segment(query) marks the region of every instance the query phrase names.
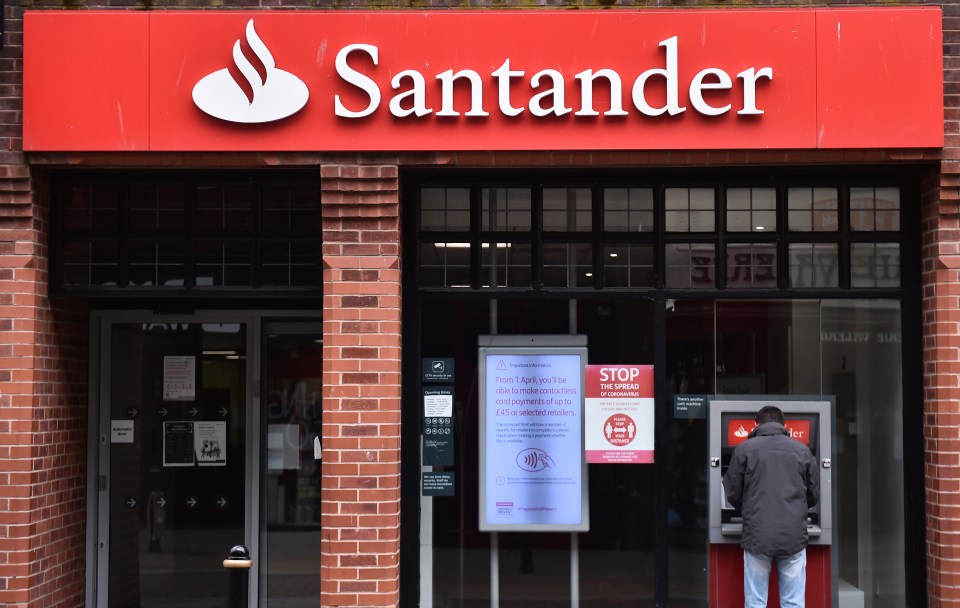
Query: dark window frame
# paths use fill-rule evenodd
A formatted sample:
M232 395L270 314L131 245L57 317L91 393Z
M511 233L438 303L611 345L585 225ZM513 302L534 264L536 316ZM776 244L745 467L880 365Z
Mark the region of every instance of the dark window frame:
M320 202L320 180L312 171L278 169L251 171L97 171L59 172L52 175L51 295L78 296L97 298L157 297L162 298L207 298L234 295L304 297L316 298L322 296L322 212ZM183 286L130 285L129 242L136 240L174 240L184 244ZM72 240L110 239L117 242L117 285L66 285L64 272L67 261L63 243ZM131 186L169 186L183 187L184 213L182 229L144 229L130 227ZM309 272L313 279L311 285L293 286L263 285L263 256L261 243L291 240L315 242L315 264ZM249 243L250 252L248 285L197 286L197 244L202 242ZM96 185L114 187L119 194L116 228L105 229L96 227L72 229L66 225L62 216L67 197L73 188ZM201 187L221 187L241 186L252 191L248 228L210 228L198 224L198 193ZM295 222L287 229L264 229L264 188L274 187L303 188L316 196L316 224L308 226ZM293 261L288 259L287 268L293 268Z

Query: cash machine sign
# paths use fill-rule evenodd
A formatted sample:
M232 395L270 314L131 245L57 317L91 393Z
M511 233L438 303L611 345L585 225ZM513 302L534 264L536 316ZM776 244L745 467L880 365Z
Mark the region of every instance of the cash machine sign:
M727 446L734 447L742 443L748 438L749 434L756 426L755 420L751 419L733 419L728 421L727 430ZM811 424L810 420L786 420L785 425L790 436L807 446L810 446L810 430Z

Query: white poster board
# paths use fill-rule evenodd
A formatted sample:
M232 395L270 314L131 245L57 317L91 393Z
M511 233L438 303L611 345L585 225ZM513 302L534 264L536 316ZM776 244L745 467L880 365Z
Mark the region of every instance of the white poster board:
M589 525L587 470L583 449L583 400L584 370L587 360L586 338L582 336L481 336L479 352L480 430L479 529L485 531L588 531Z

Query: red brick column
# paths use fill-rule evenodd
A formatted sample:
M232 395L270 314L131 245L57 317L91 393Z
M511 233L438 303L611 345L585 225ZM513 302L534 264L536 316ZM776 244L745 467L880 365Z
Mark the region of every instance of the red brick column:
M0 605L13 608L83 606L85 549L87 318L83 305L50 302L48 295L46 202L43 188L30 180L26 166L0 166ZM31 185L37 189L31 198Z
M400 235L397 166L334 164L321 167L324 253L324 352L322 506L321 605L326 606L397 606L399 598L400 462L401 333Z
M924 420L927 539L928 595L930 608L960 606L960 161L941 162L940 183L926 184L922 223L924 360Z

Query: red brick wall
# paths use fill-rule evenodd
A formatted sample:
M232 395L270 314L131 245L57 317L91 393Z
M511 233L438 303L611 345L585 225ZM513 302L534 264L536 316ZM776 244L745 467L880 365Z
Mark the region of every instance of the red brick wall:
M322 525L323 530L321 576L324 606L397 606L399 596L400 462L400 306L401 302L398 173L396 165L359 165L355 163L324 164L321 169L324 281L324 363Z
M25 165L1 169L0 192L0 345L0 605L11 607L28 606L75 606L83 603L85 550L87 319L82 303L50 300L47 296L47 254L48 228L46 191L41 182L29 180Z

